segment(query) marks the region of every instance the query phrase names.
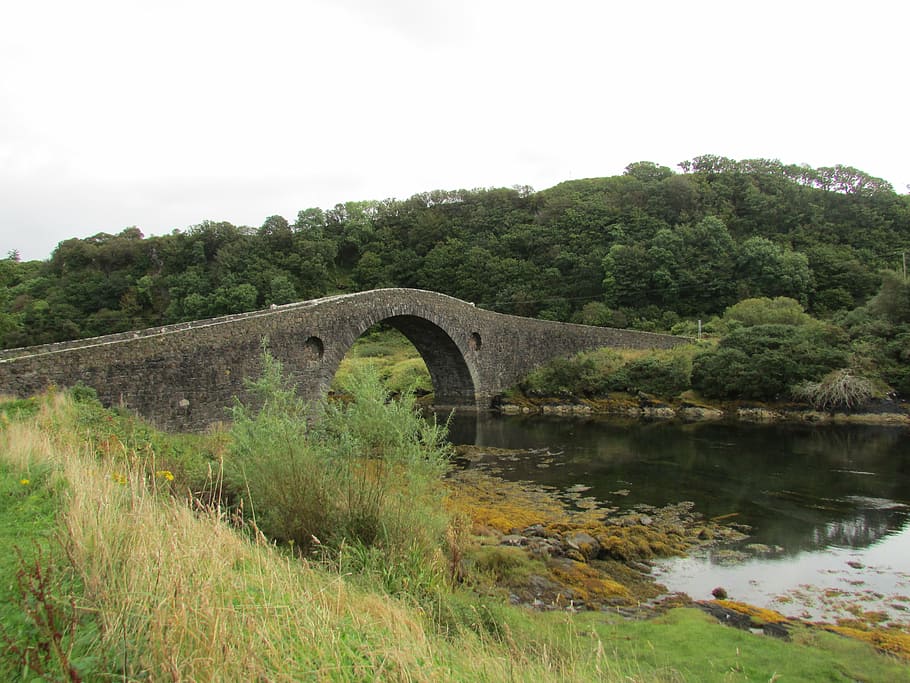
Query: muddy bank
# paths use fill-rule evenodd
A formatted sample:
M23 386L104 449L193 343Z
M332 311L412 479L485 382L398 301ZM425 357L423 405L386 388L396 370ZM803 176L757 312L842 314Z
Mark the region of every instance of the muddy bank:
M603 415L650 419L693 421L708 421L731 420L766 423L783 422L910 426L910 404L891 400L877 400L860 409L848 413L818 411L801 404L779 403L733 402L712 404L682 400L678 401L663 401L647 395L616 394L606 398L502 398L495 403L495 409L504 414L591 415Z

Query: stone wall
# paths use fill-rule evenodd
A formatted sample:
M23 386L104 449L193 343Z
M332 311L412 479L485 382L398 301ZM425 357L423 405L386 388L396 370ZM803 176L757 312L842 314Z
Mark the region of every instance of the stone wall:
M259 376L261 341L267 337L270 352L280 359L305 398L316 399L328 388L339 364L356 339L376 322L385 321L402 331L414 344L426 362L432 378L438 405L487 408L495 395L508 388L535 367L555 357L606 346L618 348L669 348L691 341L673 336L544 321L494 313L442 294L414 289L384 289L290 304L261 311L84 340L0 352L0 392L22 396L40 392L50 385L69 386L79 383L94 387L105 404L129 407L169 430L196 430L224 418L235 396L245 396L244 378Z

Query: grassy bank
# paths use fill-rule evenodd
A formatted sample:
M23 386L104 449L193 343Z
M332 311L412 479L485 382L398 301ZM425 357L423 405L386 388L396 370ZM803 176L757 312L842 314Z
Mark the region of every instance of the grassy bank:
M624 620L607 612L534 612L476 594L439 576L428 581L398 581L392 589L373 563L339 562L339 555L266 538L249 511L225 494L226 479L219 474L237 454L234 434L218 433L195 437L162 435L133 418L101 409L95 402L53 392L32 401L3 403L0 436L0 544L1 635L0 676L3 680L272 680L485 680L730 681L743 680L894 681L910 677L909 667L858 641L797 627L788 643L721 626L702 612L683 608L646 622ZM445 562L456 562L460 546L454 531L440 549ZM376 401L378 424L395 425L397 420Z

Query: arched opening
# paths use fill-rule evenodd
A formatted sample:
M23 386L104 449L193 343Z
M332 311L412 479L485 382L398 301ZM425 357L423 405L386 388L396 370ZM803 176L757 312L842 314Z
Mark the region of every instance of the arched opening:
M428 401L437 406L475 406L476 396L475 383L461 349L443 329L423 318L405 315L387 318L367 329L355 342L342 361L333 380L332 388L337 389L345 373L350 372L353 366L362 362L374 362L386 377L390 389L397 391L413 385L418 394L433 392Z

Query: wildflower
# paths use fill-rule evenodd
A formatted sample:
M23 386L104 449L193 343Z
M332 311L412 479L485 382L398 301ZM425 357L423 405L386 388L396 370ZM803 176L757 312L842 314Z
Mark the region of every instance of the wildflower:
M168 470L157 470L155 475L161 477L169 481L174 481L174 476L172 472Z
M116 472L111 475L112 480L117 483L122 485L127 483L126 476L118 472Z
M30 480L26 478L24 478L20 480L20 484L24 486L28 486L30 484Z

